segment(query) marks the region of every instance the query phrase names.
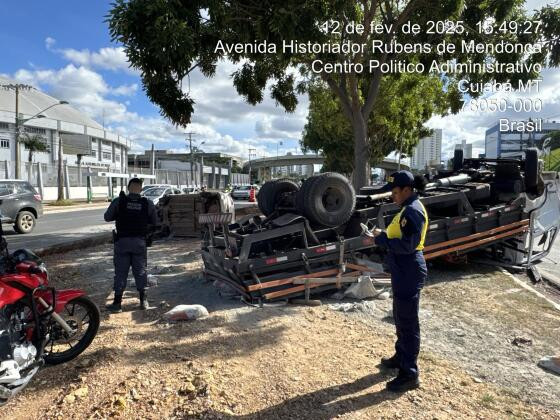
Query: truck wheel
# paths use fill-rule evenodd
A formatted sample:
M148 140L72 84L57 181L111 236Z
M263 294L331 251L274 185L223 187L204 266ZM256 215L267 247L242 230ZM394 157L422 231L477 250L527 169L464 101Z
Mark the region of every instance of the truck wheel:
M36 221L35 217L31 212L27 211L20 211L17 216L16 221L14 225L14 230L18 233L23 234L27 234L32 232L35 226L35 221Z
M535 148L529 148L525 150L525 165L524 169L525 175L525 187L527 191L533 190L537 187L538 181L538 150Z
M455 172L460 171L463 167L463 150L461 149L457 149L454 151L453 166L453 171Z
M345 223L349 220L354 210L356 201L355 192L352 186L346 178L340 174L336 173L325 173L319 176L308 178L298 193L297 198L297 204L298 210L308 218L313 224L331 227L335 227Z
M281 180L270 181L264 184L260 190L258 196L258 207L265 216L268 216L274 212L281 194L285 193L296 192L299 190L298 184L288 179L279 179Z

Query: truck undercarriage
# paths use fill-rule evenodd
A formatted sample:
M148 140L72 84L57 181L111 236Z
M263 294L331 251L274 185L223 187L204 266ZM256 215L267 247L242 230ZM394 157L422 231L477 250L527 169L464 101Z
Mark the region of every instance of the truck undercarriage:
M390 277L383 265L385 250L376 246L368 231L374 227L385 228L400 209L381 188L365 187L356 195L346 179L338 174L328 173L308 178L301 186L289 180L272 181L263 185L258 197L262 216L250 216L232 224L231 213L206 213L199 216L200 223L206 226L202 249L205 277L228 284L247 299L253 302L287 299L340 287L364 274L380 280ZM443 171L430 179L426 190L418 195L430 215L424 253L426 260L453 258L476 251L486 253L487 257L498 264L527 269L537 260L546 256L556 237L560 220L559 182L557 173L541 173L536 150L529 149L524 160L463 159L456 153L454 170Z

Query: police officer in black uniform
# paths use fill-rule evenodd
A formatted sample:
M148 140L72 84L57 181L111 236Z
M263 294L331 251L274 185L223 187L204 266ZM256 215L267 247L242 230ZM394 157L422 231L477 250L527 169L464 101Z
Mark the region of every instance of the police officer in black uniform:
M391 282L393 293L393 314L396 327L397 340L395 346L395 354L389 358L382 359L382 366L389 368L399 368L398 376L386 384L389 391L401 392L419 387L419 373L417 362L420 346L419 303L421 290L427 277L427 269L423 254L424 243L428 227L428 216L425 208L414 191L422 191L425 187L426 182L423 176L413 176L409 171L400 171L393 174L384 189L392 192L392 200L401 207L400 211L393 219L386 231L374 230L375 244L387 248L387 263L391 273Z
M128 196L122 190L119 196L113 200L104 215L106 222L116 221L116 234L114 231L114 266L115 270L114 283L114 302L106 307L113 312L122 312L121 306L123 294L126 287L128 274L131 266L140 300L140 308L145 310L149 307L145 291L147 284L147 241L149 230L149 225L155 225L157 221L155 207L152 201L140 196L142 188L142 180L133 177L128 184Z

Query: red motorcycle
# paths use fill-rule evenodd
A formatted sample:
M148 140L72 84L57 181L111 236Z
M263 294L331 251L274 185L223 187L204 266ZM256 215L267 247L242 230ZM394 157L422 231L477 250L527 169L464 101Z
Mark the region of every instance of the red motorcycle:
M45 266L39 257L27 250L18 250L10 254L0 226L0 404L4 403L27 385L43 364L60 364L74 359L89 346L97 333L100 322L100 315L97 306L79 289L56 290L48 285L48 273Z

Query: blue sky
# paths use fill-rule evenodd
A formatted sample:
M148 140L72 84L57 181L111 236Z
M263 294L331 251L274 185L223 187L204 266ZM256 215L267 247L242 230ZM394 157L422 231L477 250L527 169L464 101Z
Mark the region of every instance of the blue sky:
M307 113L307 96L300 97L300 104L294 114L287 114L268 97L256 107L246 104L232 86L230 75L236 68L228 62L221 62L213 79L206 79L196 71L190 78L191 93L196 102L192 124L186 129L178 129L159 116L158 108L149 102L143 92L138 74L129 68L124 52L118 45L111 43L107 27L104 21L111 2L102 0L77 1L63 0L0 0L0 13L2 17L0 28L0 42L1 52L0 73L35 86L60 99L68 100L71 104L110 129L131 138L135 151L150 147L152 143L159 149L185 150L184 131L193 131L198 142L205 142L202 148L206 151L230 153L247 159L249 148L255 148L257 156L274 156L278 147L280 155L287 152L296 153ZM445 117L434 116L428 123L430 127L443 129L443 155L452 153L454 145L464 139L473 144L475 153L483 151L484 131L502 117L514 118L523 116L473 112L465 112ZM541 94L545 101L543 115L560 115L560 72L556 69L544 72ZM552 0L528 0L527 9L537 8Z

